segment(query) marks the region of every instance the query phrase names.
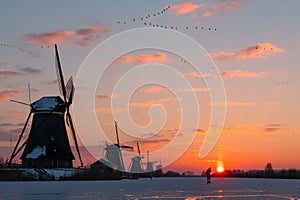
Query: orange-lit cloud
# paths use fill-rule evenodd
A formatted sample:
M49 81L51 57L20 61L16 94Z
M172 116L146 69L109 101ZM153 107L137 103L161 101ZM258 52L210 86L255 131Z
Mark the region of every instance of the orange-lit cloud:
M155 101L151 101L137 102L133 102L129 103L129 106L134 107L150 107L156 104L160 104L161 103L173 101L178 100L175 98L161 98L163 99L159 99Z
M260 58L261 59L266 57L270 55L275 53L279 53L284 51L284 49L278 47L270 43L258 43L260 44L250 46L237 52L225 52L213 53L209 55L214 59L225 60L232 59L240 59L244 60L256 58Z
M251 106L254 104L250 102L241 102L231 101L227 101L225 102L216 102L212 104L216 105L220 105L233 106Z
M25 41L29 44L46 45L57 43L70 43L74 45L80 46L84 46L88 45L88 41L89 42L96 38L101 34L107 32L107 29L102 27L88 27L90 28L85 28L74 30L62 30L46 33L38 33L40 34L35 33L29 34L24 36Z
M184 73L184 75L189 77L196 78L202 78L203 76L199 73L194 71L192 72L188 72Z
M10 76L19 75L21 74L18 72L8 70L2 69L0 69L0 78L6 78Z
M180 15L187 14L196 10L200 8L204 7L204 4L195 4L191 2L186 2L184 3L172 6L170 9L174 11L176 15Z
M210 17L214 15L218 12L224 10L235 10L236 8L240 6L241 2L240 0L233 0L229 1L220 1L212 5L202 16L205 17Z
M209 88L189 88L185 89L178 89L179 92L205 92L209 91Z
M165 62L167 61L167 57L165 53L156 53L152 54L147 54L131 55L127 55L123 56L115 61L117 62L115 63L124 63L135 62L139 64L151 63L152 62L157 62L162 63L160 62Z
M129 110L126 108L113 108L115 109L104 107L97 107L99 108L95 108L94 111L97 112L103 112L107 114L111 114L113 112L124 112Z
M134 107L150 107L156 103L153 101L146 101L144 102L133 102L129 104L129 106Z
M235 77L240 78L249 78L262 77L267 76L267 73L263 72L261 72L255 73L257 72L244 71L237 69L238 70L227 71L221 72L220 75L222 78L231 78Z
M21 93L21 91L17 90L12 90L8 89L6 90L0 91L0 103L11 99L14 95Z
M244 133L251 129L251 127L249 126L243 126L231 125L227 125L223 128L222 133Z
M169 91L188 92L202 92L206 91L205 92L209 90L208 88L193 88L179 89L181 88L174 89L170 88L170 89L158 86L152 86L154 87L144 88L140 89L139 92L144 93L154 94L157 93Z
M206 135L207 134L206 130L198 128L198 129L193 130L195 131L197 135Z
M95 96L98 98L103 99L109 99L113 97L113 94L99 94Z
M152 86L154 87L143 88L139 90L139 92L144 93L149 93L151 94L158 93L166 91L168 91L168 89L160 86Z

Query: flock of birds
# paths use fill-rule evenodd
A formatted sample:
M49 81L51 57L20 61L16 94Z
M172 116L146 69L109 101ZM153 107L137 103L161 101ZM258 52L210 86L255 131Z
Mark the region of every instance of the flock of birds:
M23 48L19 46L7 44L5 43L1 43L0 45L3 47L14 48L20 50L22 52L27 53L32 55L33 53L33 52Z
M185 30L200 30L217 31L217 28L207 27L209 28L207 28L203 26L192 26L194 27L188 26L176 26L164 25L151 22L151 19L153 19L163 15L169 11L171 10L171 6L168 6L157 12L155 12L151 14L147 14L142 17L132 18L131 19L126 21L122 21L118 20L116 24L123 25L129 24L131 23L135 23L146 26L151 27L155 27L160 28L167 29L180 30L178 29ZM9 48L14 48L24 53L37 57L38 56L34 52L19 46L5 43L0 43L1 48L2 47ZM207 71L205 76L211 78L217 77L216 76L214 72L213 74L214 67L211 68L211 69ZM286 80L285 82L279 82L275 85L280 86L286 86L289 84ZM188 61L183 58L181 58L181 62L187 65ZM39 47L42 48L50 48L50 46L44 45L43 47L43 45ZM262 47L258 46L254 47L258 50L261 50ZM273 50L272 46L270 49L264 48L264 50L273 51ZM198 78L200 77L195 77Z
M23 53L28 54L34 57L38 57L38 55L32 51L16 45L13 45L5 43L0 43L0 46L6 48L13 48L18 50L22 52ZM48 46L44 45L46 46L40 46L40 48L50 48L49 44Z
M209 28L207 28L203 26L193 26L195 27L185 26L169 26L161 24L154 23L149 20L162 15L169 11L171 8L171 6L166 6L168 7L164 8L161 10L152 14L146 14L144 17L134 18L131 19L126 21L122 21L118 20L116 24L125 25L129 23L136 23L140 22L141 23L145 26L161 28L166 29L170 29L177 30L181 29L190 30L204 30L213 31L217 31L217 28L207 27Z

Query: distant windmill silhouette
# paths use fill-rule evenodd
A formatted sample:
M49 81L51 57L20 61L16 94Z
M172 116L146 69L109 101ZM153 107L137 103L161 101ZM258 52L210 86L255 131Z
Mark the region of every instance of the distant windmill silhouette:
M154 171L153 164L158 162L156 161L150 161L150 158L149 151L147 151L147 159L146 168L146 172L153 172Z
M133 147L124 145L120 145L120 143L118 131L118 126L116 120L115 123L115 130L117 142L116 144L107 145L107 146L105 149L105 154L104 159L101 159L101 162L106 165L110 167L118 170L123 172L125 171L123 159L121 151L121 149L133 149Z
M32 103L28 104L13 100L12 101L30 106L30 111L21 133L16 144L8 163L10 167L13 160L20 151L24 148L21 158L23 167L32 168L32 167L47 168L69 168L73 167L72 160L75 159L70 146L65 123L70 127L81 166L83 165L76 136L75 129L69 109L73 101L73 97L75 89L73 83L72 77L71 76L65 85L57 46L55 43L55 58L57 77L60 91L64 99L58 96L49 96L43 97ZM33 117L28 138L19 146L28 123L33 113ZM29 93L29 101L31 101L30 92ZM29 92L30 90L30 86L28 86Z
M142 159L145 157L141 156L140 147L139 148L139 143L137 142L138 156L135 156L133 157L129 168L129 172L132 173L141 173L145 170L142 169L141 160Z

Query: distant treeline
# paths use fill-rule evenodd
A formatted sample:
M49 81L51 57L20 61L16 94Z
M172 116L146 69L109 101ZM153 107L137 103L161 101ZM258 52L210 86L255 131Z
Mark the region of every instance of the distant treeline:
M222 173L216 173L212 175L215 177L240 177L259 178L279 178L296 179L300 179L300 171L298 171L295 169L287 169L289 170L281 169L283 170L269 172L262 170L252 170L244 172L245 171L237 170L227 170Z

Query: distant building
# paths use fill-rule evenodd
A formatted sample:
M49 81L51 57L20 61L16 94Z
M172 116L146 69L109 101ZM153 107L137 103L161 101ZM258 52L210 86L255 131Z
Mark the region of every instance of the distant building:
M182 173L182 176L187 176L185 177L190 176L194 176L194 173L191 171L186 171Z
M168 177L180 177L180 174L176 172L172 171L169 171L165 173L165 176Z

